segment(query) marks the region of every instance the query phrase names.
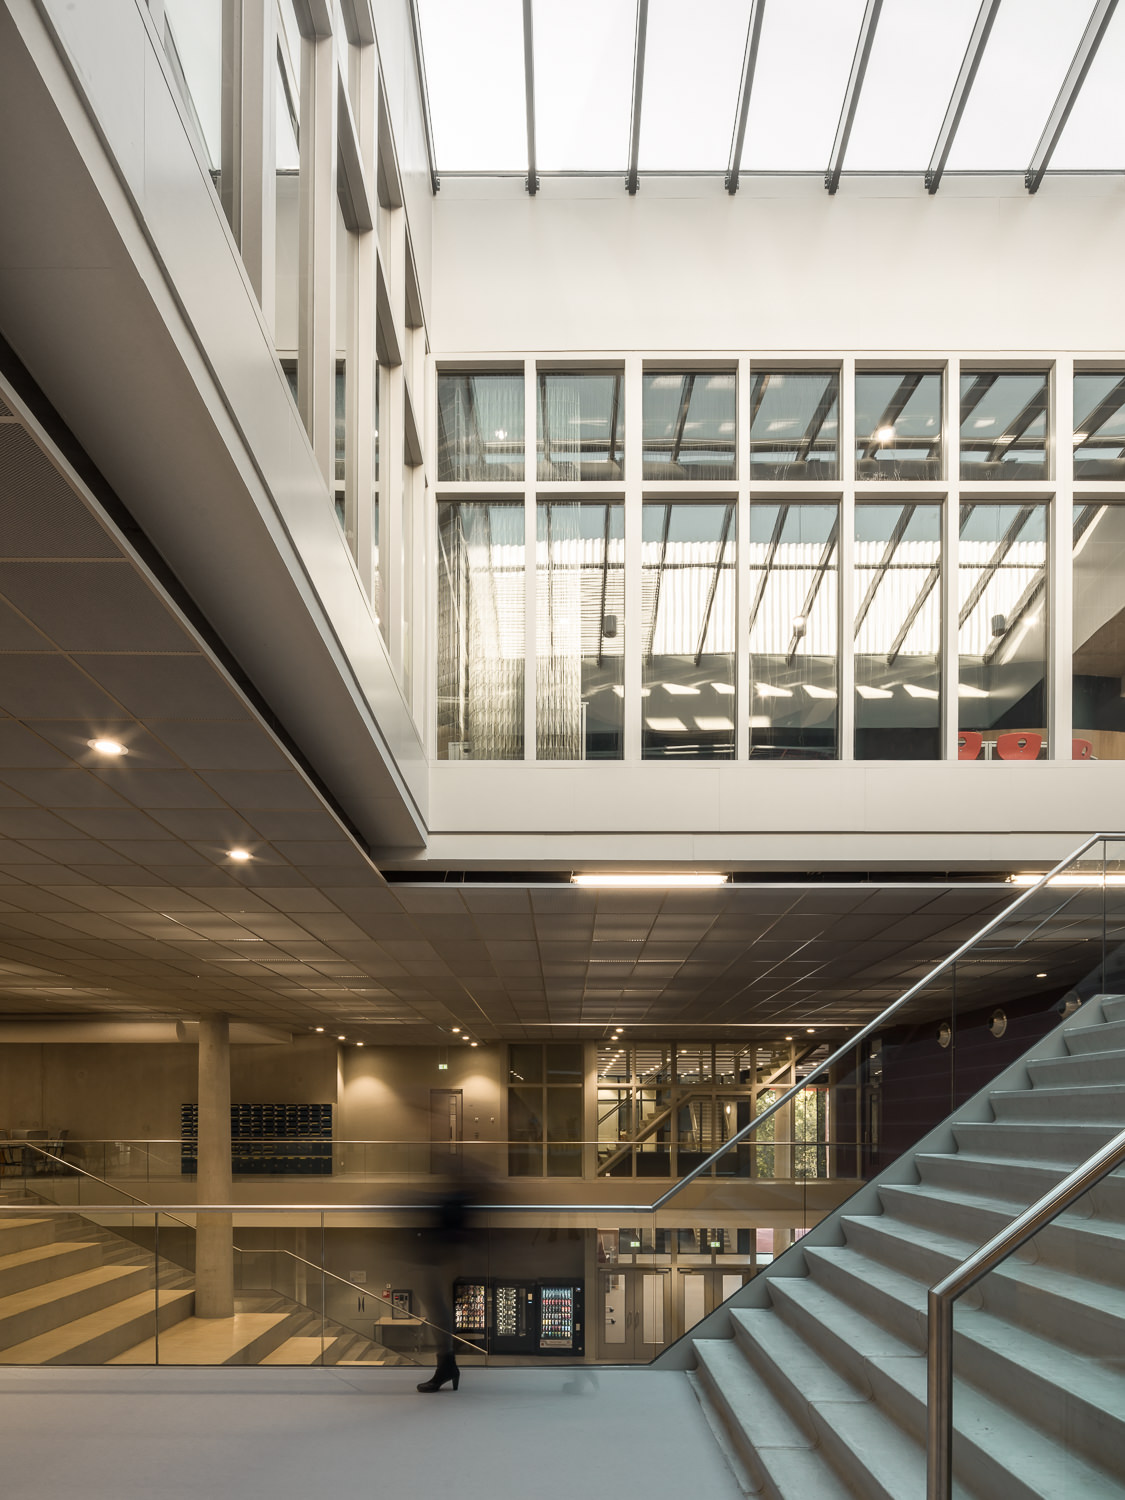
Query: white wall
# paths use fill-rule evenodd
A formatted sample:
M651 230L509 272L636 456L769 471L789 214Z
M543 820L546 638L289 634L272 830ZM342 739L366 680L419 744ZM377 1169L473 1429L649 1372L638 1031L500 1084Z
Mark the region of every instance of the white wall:
M434 202L434 273L430 335L436 352L729 350L811 352L950 350L963 353L1052 349L1119 352L1125 319L1125 282L1120 275L1120 248L1125 230L1125 180L1117 176L1046 178L1037 196L1028 196L1019 178L947 177L932 197L919 178L849 178L831 198L818 177L747 177L733 198L718 179L646 179L631 199L619 179L547 179L534 199L512 179L448 179Z

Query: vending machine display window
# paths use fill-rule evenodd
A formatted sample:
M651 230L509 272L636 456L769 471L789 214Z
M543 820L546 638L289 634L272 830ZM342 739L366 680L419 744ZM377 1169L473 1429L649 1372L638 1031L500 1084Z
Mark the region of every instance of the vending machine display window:
M461 1338L484 1346L487 1332L487 1283L483 1281L459 1280L454 1283L453 1296L454 1330Z
M540 1352L581 1355L584 1351L583 1318L583 1290L581 1282L539 1282L539 1336L538 1345Z

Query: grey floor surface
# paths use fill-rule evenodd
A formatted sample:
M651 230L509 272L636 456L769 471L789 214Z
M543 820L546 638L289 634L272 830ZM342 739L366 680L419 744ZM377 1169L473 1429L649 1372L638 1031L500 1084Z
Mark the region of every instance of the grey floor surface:
M591 1500L597 1495L641 1494L652 1500L700 1494L711 1500L743 1500L682 1372L561 1368L464 1371L460 1390L417 1394L418 1371L406 1369L18 1369L0 1370L0 1494L7 1500L171 1500L190 1495L242 1500L348 1500L358 1495L450 1500L526 1497L530 1500Z

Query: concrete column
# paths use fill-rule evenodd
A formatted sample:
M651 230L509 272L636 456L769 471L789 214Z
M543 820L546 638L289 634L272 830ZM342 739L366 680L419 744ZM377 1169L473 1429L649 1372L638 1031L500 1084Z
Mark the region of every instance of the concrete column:
M204 1016L199 1027L198 1146L197 1201L202 1204L231 1202L232 1190L230 1114L230 1080L229 1019L224 1016ZM231 1214L198 1216L196 1234L196 1280L195 1313L198 1317L232 1317L234 1311L232 1223Z

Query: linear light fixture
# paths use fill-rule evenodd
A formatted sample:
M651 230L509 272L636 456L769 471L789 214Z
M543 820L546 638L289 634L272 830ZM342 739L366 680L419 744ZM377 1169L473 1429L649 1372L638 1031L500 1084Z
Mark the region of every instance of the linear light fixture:
M571 875L572 883L582 887L627 889L632 888L704 888L721 886L728 883L729 877L722 873L676 873L588 873Z
M1099 887L1103 885L1116 886L1125 886L1125 874L1084 874L1069 872L1057 875L1048 883L1052 886ZM1043 873L1020 873L1009 876L1009 882L1018 886L1031 886L1037 884L1043 877Z

